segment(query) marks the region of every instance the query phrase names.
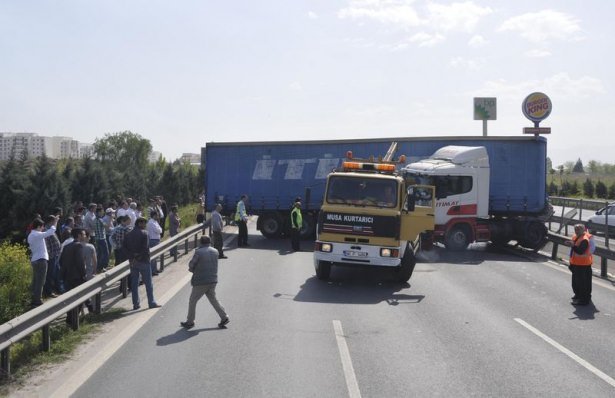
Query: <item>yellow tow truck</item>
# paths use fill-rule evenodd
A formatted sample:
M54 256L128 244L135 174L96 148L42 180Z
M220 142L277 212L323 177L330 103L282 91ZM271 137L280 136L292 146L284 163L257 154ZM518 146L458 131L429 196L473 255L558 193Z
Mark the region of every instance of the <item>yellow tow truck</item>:
M392 160L398 144L393 143L384 158L354 159L350 150L341 168L330 173L327 177L326 188L318 219L314 255L314 264L317 277L324 280L329 278L332 266L359 266L396 268L398 281L406 282L411 278L416 262L416 254L421 246L421 234L432 232L434 228L435 201L434 186L418 185L411 180L406 180L398 171L398 166L405 163L405 155L400 156L397 161Z

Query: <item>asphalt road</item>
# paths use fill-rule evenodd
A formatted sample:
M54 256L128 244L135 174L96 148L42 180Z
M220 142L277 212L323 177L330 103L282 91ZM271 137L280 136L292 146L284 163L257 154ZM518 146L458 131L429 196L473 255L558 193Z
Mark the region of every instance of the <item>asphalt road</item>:
M225 250L230 259L221 261L217 295L232 319L227 329L217 329L218 317L204 297L198 305L196 327L186 332L178 323L185 319L190 288L187 284L115 354L74 393L78 397L167 397L192 396L215 397L453 397L478 396L615 397L615 346L611 343L615 324L615 288L595 279L593 295L595 306L571 307L570 274L560 266L538 263L481 245L461 253L451 253L439 248L428 254L430 260L419 263L409 284L396 283L391 273L365 269L334 268L330 283L315 279L311 252L289 253L290 241L268 241L251 230L250 248Z

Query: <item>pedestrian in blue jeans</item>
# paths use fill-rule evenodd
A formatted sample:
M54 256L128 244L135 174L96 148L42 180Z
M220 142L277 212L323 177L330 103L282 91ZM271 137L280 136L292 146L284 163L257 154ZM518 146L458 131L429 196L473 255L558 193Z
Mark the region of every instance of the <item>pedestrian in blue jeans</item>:
M49 236L55 233L57 223L57 219L53 221L47 230L43 232L44 223L39 217L32 222L32 229L27 238L31 254L31 263L33 268L32 283L32 293L31 306L35 307L42 304L42 293L47 271L47 264L49 257L44 239Z
M159 213L153 209L150 213L150 219L148 220L146 228L149 239L149 248L154 247L159 244L161 239L162 229L158 222L159 218ZM150 261L151 270L151 274L154 276L159 274L157 267L157 262L155 259Z
M146 290L149 308L156 308L161 306L154 300L152 277L150 264L149 241L146 229L147 220L142 217L138 217L135 223L135 228L125 236L123 246L124 252L130 263L131 281L131 289L133 305L133 309L136 310L140 308L140 302L138 289L139 283L139 274L144 282Z

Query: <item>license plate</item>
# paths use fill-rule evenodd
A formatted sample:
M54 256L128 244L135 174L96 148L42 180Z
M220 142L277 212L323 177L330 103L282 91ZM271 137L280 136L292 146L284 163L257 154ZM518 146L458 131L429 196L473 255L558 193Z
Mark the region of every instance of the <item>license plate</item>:
M344 255L348 257L367 257L368 255L368 253L367 252L363 252L348 250L344 250Z

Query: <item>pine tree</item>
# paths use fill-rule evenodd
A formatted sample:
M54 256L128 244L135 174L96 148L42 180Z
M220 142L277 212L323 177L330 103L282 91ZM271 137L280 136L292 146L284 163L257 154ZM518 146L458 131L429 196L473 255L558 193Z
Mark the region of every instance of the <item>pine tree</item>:
M5 164L0 174L0 180L2 189L0 189L0 238L10 238L21 241L25 238L25 227L33 218L33 214L26 209L31 195L31 188L29 176L29 163L26 151L26 157L22 153L18 161L13 152L9 159Z
M607 197L607 188L605 184L601 181L598 181L596 185L596 187L595 191L596 197L606 199Z
M576 180L574 180L570 185L570 191L569 189L570 195L576 195L579 193L579 189L578 184Z
M590 178L587 178L583 185L583 192L585 197L588 198L592 198L594 194L594 186Z
M582 162L580 158L579 157L577 161L574 165L572 169L572 172L575 173L584 173L583 163Z
M32 187L32 192L28 210L31 212L36 212L42 215L50 214L52 209L58 207L67 210L70 204L69 188L58 167L44 154L35 161L33 173L30 175L30 179Z

